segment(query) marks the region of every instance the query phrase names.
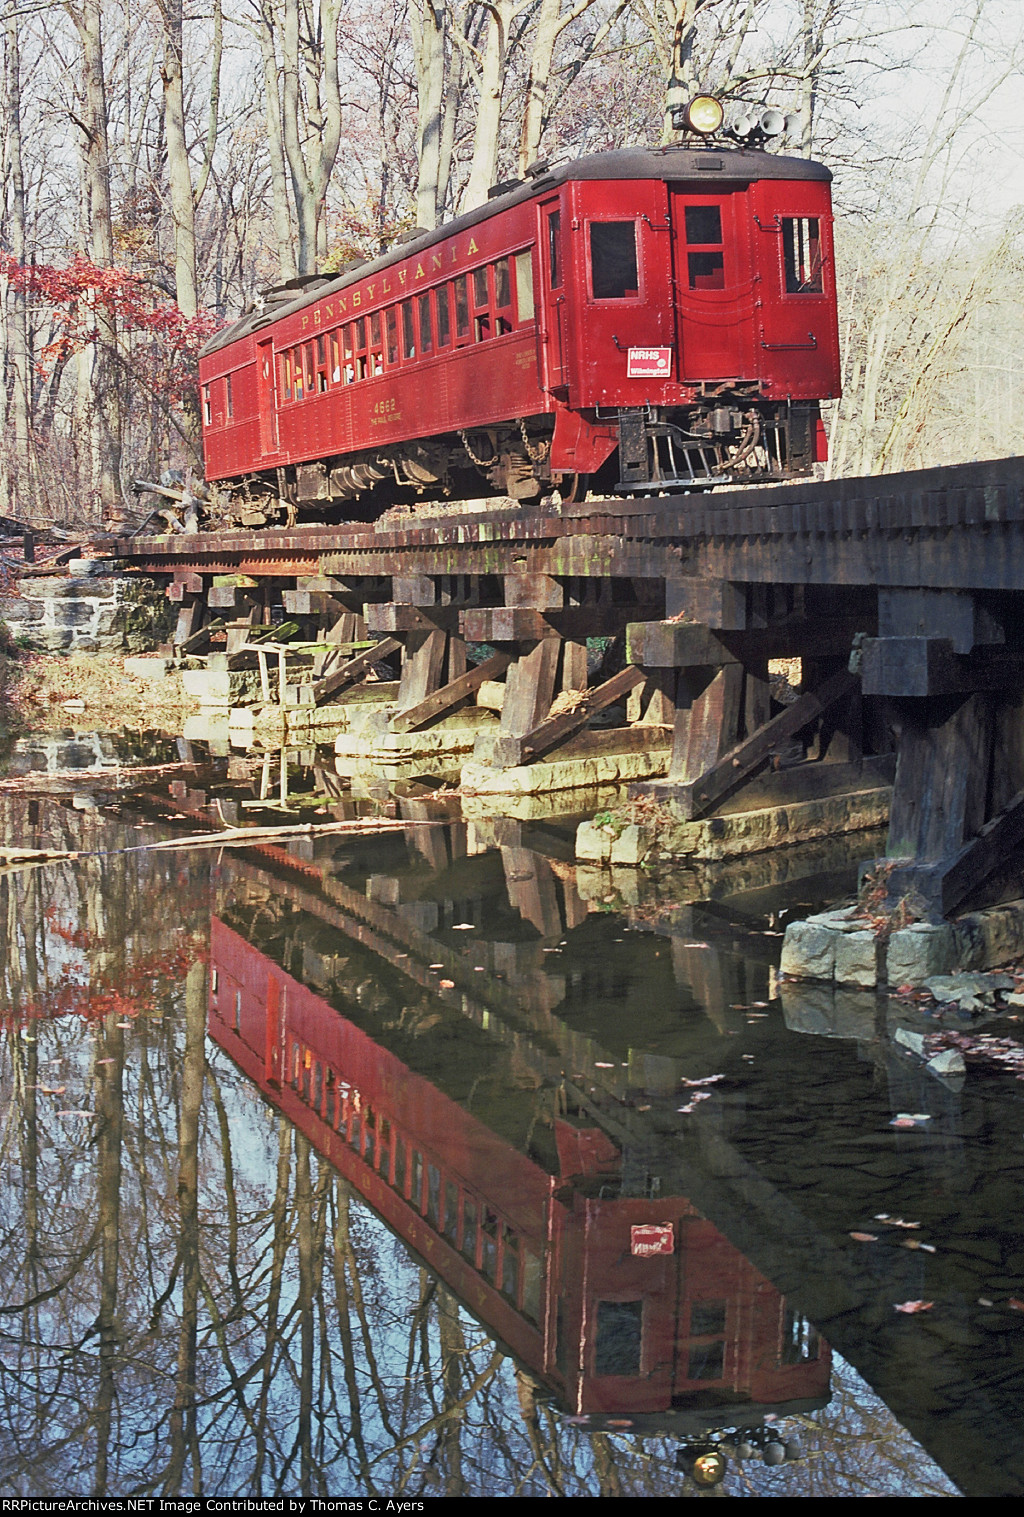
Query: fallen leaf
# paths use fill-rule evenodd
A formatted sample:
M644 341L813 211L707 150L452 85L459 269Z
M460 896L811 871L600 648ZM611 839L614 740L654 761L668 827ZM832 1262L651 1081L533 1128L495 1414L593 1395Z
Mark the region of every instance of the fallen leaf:
M1008 1298L1007 1304L1013 1311L1024 1312L1024 1302L1014 1297Z
M877 1235L866 1232L852 1231L848 1234L854 1241L861 1242L870 1242L877 1241Z
M932 1309L935 1303L931 1301L918 1300L914 1301L909 1301L895 1305L894 1309L898 1312L905 1314L914 1314Z
M439 982L439 987L446 989L454 988L455 982L450 979L441 979Z
M458 924L453 924L452 930L457 930L461 931L466 930L475 930L475 924L469 923L460 923Z

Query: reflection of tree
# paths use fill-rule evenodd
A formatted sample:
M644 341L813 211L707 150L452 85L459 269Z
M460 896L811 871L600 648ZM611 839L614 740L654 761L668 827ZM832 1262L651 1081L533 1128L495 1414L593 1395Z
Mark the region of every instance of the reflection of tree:
M195 944L208 907L205 875L160 854L94 858L0 878L0 923L5 938L0 1088L7 1114L0 1132L0 1268L6 1287L0 1309L0 1495L231 1494L671 1495L681 1488L668 1442L588 1434L566 1422L442 1283L407 1252L299 1133L259 1101L233 1065L205 1042L206 972ZM810 1463L774 1473L749 1465L731 1476L727 1490L856 1495L895 1425L851 1383L836 1414L817 1421ZM110 845L110 823L53 808L35 825L24 810L3 816L8 836L74 847ZM904 1439L894 1461L904 1483L915 1480L915 1446Z

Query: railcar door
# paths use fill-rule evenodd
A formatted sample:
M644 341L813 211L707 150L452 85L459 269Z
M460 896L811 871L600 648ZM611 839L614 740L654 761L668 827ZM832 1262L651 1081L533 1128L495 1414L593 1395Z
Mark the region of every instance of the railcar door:
M538 206L538 252L540 267L541 308L540 313L541 387L559 399L565 399L568 393L569 315L568 288L569 268L569 231L560 196Z
M659 403L662 386L676 379L673 357L676 335L671 293L670 227L666 191L663 181L583 181L573 185L577 259L575 274L578 306L582 314L572 355L571 400L574 405L602 407Z
M799 398L821 398L839 393L838 333L828 185L823 182L762 181L750 189L758 211L754 217L755 256L763 292L759 307L759 342L764 380L771 393Z
M756 284L751 259L749 215L746 192L707 190L699 194L694 186L671 186L671 208L674 237L679 343L680 379L684 382L758 378L753 338Z
M258 363L257 367L260 447L263 454L276 454L279 448L273 346L272 338L257 344Z

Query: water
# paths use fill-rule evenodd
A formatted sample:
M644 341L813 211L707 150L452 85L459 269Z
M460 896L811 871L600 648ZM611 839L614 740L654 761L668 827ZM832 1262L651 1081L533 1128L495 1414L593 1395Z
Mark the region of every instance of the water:
M384 831L265 842L247 850L115 851L205 825L212 805L261 823L287 816L255 806L240 759L155 777L111 808L117 775L78 779L51 764L34 797L20 787L0 796L5 839L81 855L0 875L3 934L0 1491L2 1495L696 1495L686 1474L702 1451L724 1449L727 1495L1019 1494L1024 1346L1024 1258L1016 1222L1024 1164L1019 1080L978 1041L965 1078L939 1081L893 1039L897 1025L926 1027L920 1012L869 997L779 992L774 973L786 913L806 909L836 857L821 855L816 885L745 871L651 882L575 871L568 826L453 816L455 805L405 798ZM335 793L318 821L388 810ZM759 1448L797 1443L801 1457L766 1465ZM1005 1016L982 1030L1020 1043L1020 1025ZM929 1118L910 1130L889 1125L901 1111Z

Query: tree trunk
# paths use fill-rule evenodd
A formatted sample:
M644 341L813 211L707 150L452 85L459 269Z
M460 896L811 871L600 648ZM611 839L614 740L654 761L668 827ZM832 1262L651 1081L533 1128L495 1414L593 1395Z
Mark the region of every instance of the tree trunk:
M182 65L183 23L182 0L164 0L161 6L164 30L164 58L162 70L169 195L173 228L176 302L185 316L193 318L198 310L195 227L193 193L186 138Z

